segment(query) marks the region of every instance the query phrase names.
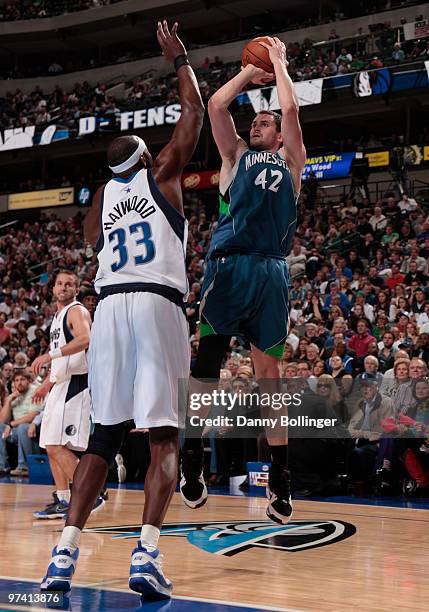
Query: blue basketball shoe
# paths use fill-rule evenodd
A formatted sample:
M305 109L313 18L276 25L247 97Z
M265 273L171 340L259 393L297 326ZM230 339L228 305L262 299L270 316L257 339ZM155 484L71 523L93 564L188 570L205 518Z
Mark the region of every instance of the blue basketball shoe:
M64 518L66 515L69 508L69 504L63 500L59 500L56 493L54 491L53 495L54 501L46 506L44 510L37 511L33 513L33 517L37 519L51 519Z
M173 586L171 582L165 577L161 566L163 557L158 549L152 552L148 552L139 541L137 547L133 550L131 559L129 583L130 589L149 598L170 598Z
M71 587L71 582L76 566L77 561L79 554L79 549L77 549L72 553L67 549L58 550L56 546L52 552L52 558L40 587L42 591L60 591L65 593L70 591Z

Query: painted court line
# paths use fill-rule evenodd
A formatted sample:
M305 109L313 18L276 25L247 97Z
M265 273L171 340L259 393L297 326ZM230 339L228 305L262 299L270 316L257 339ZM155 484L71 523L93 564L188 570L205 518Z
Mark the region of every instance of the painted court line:
M293 608L278 607L263 605L231 601L203 598L188 596L173 596L172 599L202 603L214 604L244 608L272 612L313 612L308 610ZM38 587L38 583L31 579L13 576L8 576L0 575L0 580L7 580L31 583ZM131 594L135 594L129 590L110 587L104 587L98 590ZM73 586L81 588L95 588L90 585L79 583L74 583ZM32 606L31 610L35 612L39 610L46 610L46 608L37 608ZM7 609L11 609L22 610L22 608L13 606ZM136 592L136 598L138 595Z

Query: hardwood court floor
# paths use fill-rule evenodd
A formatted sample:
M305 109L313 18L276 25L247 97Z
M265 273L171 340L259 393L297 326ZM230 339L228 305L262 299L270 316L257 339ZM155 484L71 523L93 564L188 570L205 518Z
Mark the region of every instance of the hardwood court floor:
M257 609L271 607L300 612L344 612L358 609L362 612L401 610L413 612L427 610L429 606L429 511L412 509L302 501L295 501L293 522L286 530L265 520L265 499L257 497L212 496L204 508L193 511L183 505L176 493L167 516L165 529L177 535L162 535L160 546L165 556L164 565L167 576L174 582L174 595L241 604ZM80 555L74 583L102 590L125 590L131 550L138 536L144 492L112 488L107 505L90 519L81 540ZM51 550L57 542L63 521L35 521L31 512L44 506L50 497L51 487L25 484L0 484L0 577L40 581L48 564ZM190 523L210 524L196 532ZM191 609L208 610L204 605L195 603ZM230 527L213 524L224 520ZM286 550L300 545L300 550ZM308 548L317 542L319 547ZM255 535L262 534L256 542Z

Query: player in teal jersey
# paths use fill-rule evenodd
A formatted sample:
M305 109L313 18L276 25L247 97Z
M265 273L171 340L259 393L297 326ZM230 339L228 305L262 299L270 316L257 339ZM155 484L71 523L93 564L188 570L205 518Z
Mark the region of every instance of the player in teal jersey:
M289 276L285 258L291 249L297 218L296 204L301 184L301 176L306 156L298 114L299 107L287 69L286 47L278 38L269 38L265 44L276 74L270 74L250 64L214 94L209 102L209 112L214 138L222 159L220 175L220 218L209 249L202 291L199 352L192 372L191 387L198 388L198 379L219 379L221 364L233 335L244 335L251 344L256 378L272 391L279 390L278 359L282 357L284 345L288 332L288 294ZM269 477L267 515L276 522L287 523L292 515L290 496L290 476L287 466L287 429L282 433L266 430L272 459ZM260 111L253 120L250 132L250 146L238 135L228 107L249 82L263 84L276 77L278 97L282 115L269 111ZM181 495L187 505L194 508L203 505L208 497L202 473L202 446L189 415L186 439L182 451ZM198 417L207 416L199 410Z

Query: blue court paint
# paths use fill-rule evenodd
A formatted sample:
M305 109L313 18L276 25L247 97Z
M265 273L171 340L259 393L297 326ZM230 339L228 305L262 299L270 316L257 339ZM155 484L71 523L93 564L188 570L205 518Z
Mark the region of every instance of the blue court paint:
M382 496L361 497L349 495L350 496L328 496L292 497L297 501L314 501L321 502L379 506L402 508L420 509L425 510L429 509L429 498L407 498L403 496L381 497ZM254 487L238 494L234 491L231 491L229 487L209 487L209 495L221 495L237 497L266 497L265 491L264 487ZM107 484L107 488L116 489L145 490L142 482L133 482L120 484L112 482ZM16 478L4 476L0 478L0 484L5 483L9 483L30 484L27 478ZM53 490L53 486L48 485L50 490ZM46 497L51 498L48 492Z
M429 510L429 498L407 498L403 496L396 496L384 497L380 496L360 497L351 495L347 496L322 496L296 497L292 496L295 501L310 501L351 504L381 506L390 507L420 509ZM209 487L209 495L221 495L237 497L266 497L265 487L253 487L244 492L240 491L238 494L233 490L226 486L224 487ZM126 483L118 485L118 483L108 483L108 488L123 488L136 490L143 489L143 483Z
M101 588L83 587L75 586L72 590L69 597L64 597L64 603L62 607L44 604L32 604L38 609L69 610L76 612L102 612L107 611L116 612L136 610L143 612L255 612L265 610L272 610L277 608L258 608L213 602L174 598L170 600L150 601L141 602L140 596L131 592L110 590ZM39 584L34 582L20 581L0 578L0 610L7 610L8 593L33 594L40 594ZM13 603L13 609L31 610L28 603Z

